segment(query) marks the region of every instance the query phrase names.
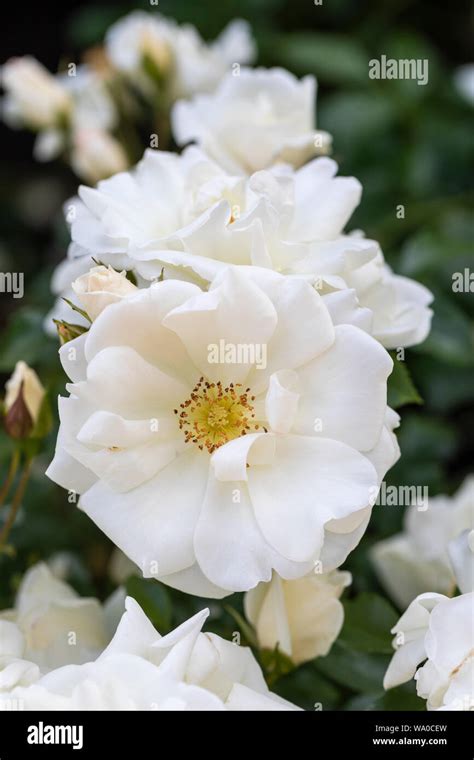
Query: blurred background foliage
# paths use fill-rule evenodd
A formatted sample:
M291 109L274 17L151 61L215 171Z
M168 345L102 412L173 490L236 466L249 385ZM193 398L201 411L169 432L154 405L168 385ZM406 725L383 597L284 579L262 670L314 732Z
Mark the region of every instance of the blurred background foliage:
M42 3L22 3L15 15L5 18L1 34L4 57L31 53L54 71L61 60L79 60L82 50L101 41L108 25L133 8L157 9L179 21L194 23L206 40L214 38L231 18L242 17L251 22L259 49L258 64L283 66L300 75L315 74L319 83L316 124L334 135L334 158L339 162L341 175L356 175L364 186L363 200L348 228L363 228L369 237L378 238L393 269L426 284L435 294L433 329L424 345L406 351L406 360L391 388L391 401L402 407L402 423L398 435L403 457L386 478L388 484L427 485L431 494L454 491L474 465L473 293L453 293L452 274L473 266L472 186L469 181L473 162L472 109L454 86L453 71L470 58L470 3L462 1L376 0L325 0L318 6L311 0L199 0L160 0L158 9L146 3L69 2L59 6ZM48 284L54 267L64 256L69 237L62 218L62 203L75 192L77 180L66 166L34 163L31 157L33 137L25 132L14 132L0 125L2 161L0 270L25 273L25 297L20 301L7 294L1 294L0 374L5 381L19 358L35 367L54 402L65 381L57 359L57 342L44 334L43 319L52 302ZM345 595L346 618L343 631L330 654L289 673L289 664L277 653L266 653L264 663L274 689L307 709L424 709L410 684L384 694L381 681L391 654L390 632L398 613L377 582L367 553L372 543L401 529L402 508L376 506L367 534L345 565L354 575L353 585ZM54 449L55 430L37 461L11 540L14 551L0 557L0 609L11 604L22 573L32 563L66 550L75 556L68 578L81 593L104 597L114 588L107 571L112 545L43 473ZM126 589L139 600L162 633L167 631L206 603L136 577L128 580ZM428 58L429 82L425 87L406 80L370 80L367 61L382 54L396 58ZM243 644L253 636L242 620L242 599L236 594L222 603L211 602L210 628L228 637L240 627ZM0 464L2 480L12 447L3 430L0 434ZM397 205L405 206L405 219L396 218ZM410 384L410 375L423 402Z

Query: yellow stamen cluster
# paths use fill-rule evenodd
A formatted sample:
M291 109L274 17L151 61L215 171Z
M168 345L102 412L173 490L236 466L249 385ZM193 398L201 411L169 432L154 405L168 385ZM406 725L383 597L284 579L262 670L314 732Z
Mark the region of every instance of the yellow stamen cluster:
M250 402L255 400L255 396L249 396L250 388L240 391L243 385L231 383L225 388L221 382L211 383L202 377L193 389L189 398L180 405L180 409L173 410L179 417L179 427L184 433L186 443L191 442L197 444L202 451L205 447L210 454L229 441L251 432L261 429L267 432L264 427L255 422L255 412Z

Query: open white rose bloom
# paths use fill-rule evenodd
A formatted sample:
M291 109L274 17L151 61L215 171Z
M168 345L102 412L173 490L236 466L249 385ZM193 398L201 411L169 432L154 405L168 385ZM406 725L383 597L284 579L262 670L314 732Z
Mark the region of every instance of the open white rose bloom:
M426 511L414 505L408 508L405 514L404 531L375 545L372 551L373 562L380 579L392 598L404 609L417 595L429 589L450 596L454 593L456 585L456 558L466 545L465 534L474 531L474 476L468 476L454 497L438 496L430 499Z
M385 349L365 332L351 325L334 325L323 300L309 283L255 267L229 268L218 275L207 292L190 283L172 280L157 283L105 308L86 334L61 348L63 364L72 381L69 397L59 399L61 424L55 457L46 474L62 486L81 494L80 506L145 574L193 594L216 597L251 588L271 578L273 568L284 579L303 577L320 560L325 572L338 567L362 536L370 515L370 498L399 454L392 430L398 419L386 406L386 383L393 364Z
M148 150L143 159L133 170L100 182L96 188L80 187L78 197L67 204L72 239L67 262L63 263L54 281L55 292L66 290L71 280L92 266L92 257L120 269L133 269L144 284L159 277L164 266L168 275L208 281L229 264L258 266L308 280L323 295L335 323L352 323L374 336L387 348L405 347L421 343L430 331L432 294L417 282L391 273L377 242L346 233L344 229L361 198L361 184L353 177L337 177L337 163L322 156L296 171L287 165L256 172L249 177L225 171L198 148L188 147L182 155Z
M81 664L100 654L111 639L111 629L115 629L117 610L122 592L118 590L108 601L103 608L95 598L80 598L69 585L55 577L44 563L39 563L26 572L18 591L14 608L0 612L0 695L19 685L26 685L33 682L49 671L67 664Z
M316 82L313 76L307 76L300 81L289 72L281 68L260 69L244 69L228 74L213 94L198 94L190 101L179 101L174 107L172 115L173 134L178 144L183 145L192 141L196 142L225 169L235 174L248 174L271 166L277 162L285 162L298 167L315 155L328 152L331 142L330 134L314 129L314 107L316 92Z
M474 710L474 658L473 641L474 619L474 593L470 592L451 599L437 593L423 593L414 600L392 630L395 635L394 645L397 649L385 676L384 685L387 690L415 677L418 695L427 701L427 710Z
M55 669L32 684L20 686L0 693L0 705L16 701L26 710L247 710L297 710L298 708L269 691L259 667L250 650L231 643L212 633L202 633L201 629L209 613L205 609L165 636L160 637L135 600L129 597L126 601L126 609L111 643L95 660L81 665L68 665Z

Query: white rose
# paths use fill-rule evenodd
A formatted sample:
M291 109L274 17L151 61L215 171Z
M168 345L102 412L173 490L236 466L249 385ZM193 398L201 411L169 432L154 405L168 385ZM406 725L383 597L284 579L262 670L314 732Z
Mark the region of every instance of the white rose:
M100 130L101 132L111 130L116 126L118 116L116 107L103 78L87 65L81 65L75 70L74 75L62 74L55 75L55 80L69 93L71 100L71 108L67 125L68 129L49 128L41 131L35 142L33 154L35 159L42 162L49 161L55 158L68 147L69 137L74 142L78 131ZM82 178L92 181L96 181L96 176L108 176L109 172L99 175L86 172ZM111 172L120 170L118 163Z
M133 267L138 274L149 280L158 277L163 267L174 277L179 272L187 272L210 281L227 263L263 266L313 281L325 301L336 324L354 324L372 334L387 348L411 345L423 341L429 331L432 313L428 306L432 297L427 289L411 280L393 275L385 264L380 248L375 242L344 233L344 228L360 200L361 186L355 178L336 176L337 164L328 158L319 158L297 171L284 168L257 172L249 178L234 176L225 172L198 149L190 146L181 156L148 150L141 162L128 175L125 183L122 174L99 183L97 189L81 187L74 205L77 213L71 228L73 242L69 256L93 255L118 260L116 266Z
M71 116L73 130L86 129L112 130L116 126L118 119L117 109L104 78L88 65L77 66L74 76L66 74L59 75L58 79L70 93L73 100L74 107Z
M165 83L170 98L188 97L198 92L213 90L232 63L250 63L256 53L248 24L241 20L233 21L213 44L207 45L192 25L179 26L176 22L157 13L151 14L141 11L134 11L118 21L109 30L106 37L107 52L114 65L129 76L134 84L150 95L161 81Z
M474 592L450 599L440 594L423 593L414 600L392 630L395 635L394 644L396 650L385 676L384 687L388 690L415 677L418 695L427 701L427 710L474 710L474 676L473 621ZM417 667L423 662L423 667Z
M33 426L37 422L45 394L44 388L35 371L28 366L25 362L20 360L16 364L15 369L12 375L5 385L4 411L7 414L18 400L21 397L28 411Z
M4 104L4 117L12 126L25 125L33 129L45 129L57 126L64 120L69 118L72 107L72 99L67 89L36 60L30 56L26 56L19 58L12 58L2 66L2 84L7 94Z
M470 105L474 105L474 63L467 63L457 68L454 72L453 80L455 89L460 96Z
M234 65L251 63L255 57L255 45L252 38L249 24L241 19L236 19L229 24L215 41L209 45L204 42L195 28L190 25L185 25L175 28L171 38L171 43L174 55L174 70L171 85L171 95L173 99L190 97L198 93L207 92L214 90L226 73Z
M450 596L454 593L456 581L449 555L451 546L455 553L459 545L453 546L453 542L465 532L474 529L474 476L468 476L454 497L442 496L430 498L426 510L421 510L415 505L408 507L405 513L403 532L378 543L372 549L372 559L380 579L390 595L401 608L405 608L417 595L429 589ZM468 570L469 555L464 553L467 537L458 548L462 553L457 562L459 573L465 575ZM466 566L465 573L459 563Z
M135 292L137 288L127 277L125 271L117 272L110 266L99 265L91 269L86 273L78 277L72 284L72 289L78 298L82 307L93 322L108 305L115 303Z
M351 582L351 573L336 571L320 574L313 572L301 579L285 581L275 574L269 583L262 583L247 593L244 602L246 616L256 629L259 647L273 650L276 646L297 665L320 656L326 656L342 627L344 616L343 607L339 600L343 591Z
M74 302L75 296L71 283L81 275L88 272L93 262L90 256L83 255L77 258L66 258L62 260L54 270L50 285L52 293L56 298L53 306L44 319L43 326L46 333L52 336L57 336L57 329L54 320L64 321L89 328L89 321L78 312L71 312L71 308L64 299Z
M134 11L110 26L105 41L107 54L113 65L119 70L134 78L135 84L142 87L146 92L151 86L145 69L147 60L161 76L168 72L172 63L172 51L171 42L174 23L157 14L152 15L142 11Z
M308 283L257 268L228 268L205 293L193 284L174 280L159 282L105 309L86 334L75 340L75 361L71 362L65 345L60 352L65 369L73 381L70 398L60 399L61 426L55 457L47 472L54 481L81 494L80 506L146 574L189 592L211 597L251 588L261 581L269 581L274 568L285 580L304 576L321 557L326 571L337 567L367 525L370 498L387 469L399 456L386 422L386 382L393 365L386 351L367 334L348 324L334 328L323 301Z
M126 170L129 165L129 161L122 145L108 132L99 128L82 127L74 131L72 139L71 165L76 174L85 180L93 184L104 178Z
M0 688L8 689L12 687L16 678L23 678L26 672L31 679L65 664L80 664L96 656L103 650L110 640L108 632L112 624L111 616L117 614L114 605L117 600L112 598L103 609L99 602L92 598L80 598L69 585L55 577L45 563L39 563L27 571L18 590L14 608L0 613Z
M314 115L316 84L314 77L308 76L300 81L285 69L269 69L241 69L237 75L229 72L212 95L197 95L190 101L179 101L174 107L172 113L172 128L175 139L180 146L192 141L196 142L226 170L235 174L250 174L258 170L267 168L280 161L299 166L318 153L327 153L332 139L327 133L314 131Z
M455 539L451 540L448 546L448 551L451 564L456 580L457 586L462 594L474 591L474 530L465 529Z
M299 708L269 692L259 667L250 650L229 642L214 634L201 633L201 629L209 611L205 609L164 637L160 637L134 599L126 598L126 609L115 635L107 648L95 661L79 666L65 666L51 672L31 685L14 689L8 695L9 699L19 699L26 710L44 709L91 710L232 710L295 710Z

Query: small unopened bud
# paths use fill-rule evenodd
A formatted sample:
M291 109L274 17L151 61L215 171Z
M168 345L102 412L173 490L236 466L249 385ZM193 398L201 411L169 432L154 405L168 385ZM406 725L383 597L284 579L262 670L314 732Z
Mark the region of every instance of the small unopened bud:
M6 413L4 420L4 424L7 434L11 437L17 439L22 439L27 438L33 428L33 421L25 402L23 392L24 383L22 383L17 397Z
M37 423L45 394L44 389L36 373L24 361L19 361L16 365L14 372L6 384L6 391L4 403L4 424L7 432L12 438L20 439L28 437Z
M129 161L124 149L120 142L106 130L92 127L83 127L74 131L72 136L71 165L77 175L90 184L95 184L102 179L107 178L114 174L124 171L129 167Z
M53 321L56 326L59 339L61 346L80 336L88 330L88 328L82 325L72 324L62 320L53 319Z
M110 266L98 265L85 274L77 278L72 284L73 290L92 321L96 319L108 305L115 303L129 296L137 291L137 287L127 279L126 271L118 272Z

